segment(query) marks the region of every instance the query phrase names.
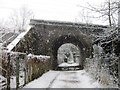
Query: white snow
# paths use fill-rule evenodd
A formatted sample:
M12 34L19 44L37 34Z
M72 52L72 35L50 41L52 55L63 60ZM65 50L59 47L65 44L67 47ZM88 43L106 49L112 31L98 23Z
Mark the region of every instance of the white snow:
M85 71L86 70L82 70L80 71L66 71L68 72L65 71L60 73L60 75L59 75L51 86L51 88L58 88L56 87L61 88L97 88L101 86L96 82L93 81L88 75Z
M45 88L49 87L49 84L53 82L51 81L55 79L55 78L59 73L59 71L50 71L44 74L39 78L31 82L24 87L25 88Z
M31 27L27 27L29 28L24 32L23 32L19 35L17 35L19 36L15 38L7 47L8 51L11 51L17 44L23 37L27 34Z
M84 70L80 70L78 71L50 71L44 74L39 78L27 84L24 88L101 88L102 86L96 81L91 78L90 77L88 73Z
M10 83L10 87L12 88L16 88L16 76L11 76ZM19 86L25 85L24 84L24 78L19 77Z
M28 56L27 54L28 58L35 58L35 57L40 60L47 59L51 58L49 57L51 56L39 55L28 54Z
M6 78L4 76L0 75L0 80L5 80Z
M7 80L4 76L0 75L0 90L3 90L1 89L7 86L5 85L6 86L1 86L5 84L6 84ZM1 82L4 81L6 82Z
M75 66L79 66L79 64L77 63L71 63L73 64L65 63L61 63L61 64L57 66L62 67L66 67Z

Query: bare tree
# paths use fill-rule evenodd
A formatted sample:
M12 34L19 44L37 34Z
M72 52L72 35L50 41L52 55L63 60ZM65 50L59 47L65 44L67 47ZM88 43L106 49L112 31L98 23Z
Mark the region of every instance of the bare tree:
M97 16L92 16L93 18L104 19L102 20L107 21L110 27L109 30L106 31L109 32L107 31L111 32L110 37L111 35L112 41L111 39L112 43L112 53L114 53L115 49L115 39L114 41L115 37L115 36L113 32L116 30L116 26L118 25L118 4L119 0L105 0L105 1L102 5L101 3L99 7L94 7L96 6L91 5L88 3L87 2L88 6L89 7L80 6L82 7L86 9L86 10L90 10L91 12L92 14L92 12L97 13L98 13Z
M24 31L27 27L29 24L30 19L33 19L34 18L34 14L33 14L32 10L28 9L28 8L24 6L22 7L18 10L13 10L13 14L12 12L10 19L12 20L10 20L13 25L13 27L16 31L16 29L20 31Z
M118 25L120 29L120 1L118 4Z
M21 29L25 29L26 28L26 24L27 26L29 21L31 18L34 18L33 13L32 11L25 7L22 7L20 10L21 22L22 20L21 25Z
M99 16L89 16L95 18L99 18L100 19L101 18L105 20L103 21L108 21L109 25L109 26L116 25L118 21L117 15L119 14L117 14L118 10L118 0L106 0L104 3L97 7L95 7L91 5L88 3L88 7L80 6L81 7L85 8L86 9L92 11L90 12L98 13Z
M75 18L75 21L78 22L86 23L87 24L91 24L92 23L92 19L90 18L91 14L90 11L86 10L84 9L86 8L82 8L82 9L79 13L78 17Z
M9 29L9 25L8 21L7 21L4 19L0 19L0 33L3 34L7 32L11 32L12 30Z
M5 27L4 23L5 24L3 19L1 19L0 22L0 31L1 33L0 34L4 32L5 32L4 27Z

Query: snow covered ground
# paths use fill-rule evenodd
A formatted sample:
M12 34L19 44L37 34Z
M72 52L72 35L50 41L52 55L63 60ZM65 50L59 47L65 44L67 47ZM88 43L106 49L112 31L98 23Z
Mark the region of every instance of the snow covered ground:
M61 67L66 67L75 66L79 66L79 63L71 63L73 64L66 63L62 63L58 66Z
M57 76L58 76L60 72L58 71L50 71L46 73L42 75L43 76L31 82L24 87L25 88L48 88L51 82L52 84L54 80Z
M50 71L44 74L39 78L31 82L24 87L25 88L102 88L102 86L96 81L91 78L90 77L88 73L84 70L80 70L76 71Z
M12 88L16 88L16 76L11 76L10 83L10 87ZM24 85L24 72L20 72L19 81L19 86L20 86ZM22 77L21 78L21 76L22 76Z

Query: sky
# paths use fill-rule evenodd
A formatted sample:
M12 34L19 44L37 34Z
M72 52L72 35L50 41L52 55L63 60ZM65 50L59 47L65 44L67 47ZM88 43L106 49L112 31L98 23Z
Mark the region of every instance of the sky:
M87 6L87 3L91 4L92 6L96 6L105 1L103 0L0 0L0 12L1 12L0 16L0 20L9 19L9 15L10 16L12 11L17 9L18 11L20 7L25 6L32 10L35 16L34 18L36 19L49 20L66 21L74 22L78 20L81 22L83 21L83 19L81 15L79 14L83 12L83 11L82 7L79 6ZM90 20L90 19L87 21L97 24L105 24L107 23L103 23L101 20ZM90 14L90 12L87 13Z

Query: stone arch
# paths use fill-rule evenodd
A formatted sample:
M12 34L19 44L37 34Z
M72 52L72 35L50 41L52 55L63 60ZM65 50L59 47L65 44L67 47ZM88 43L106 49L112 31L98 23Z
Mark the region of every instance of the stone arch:
M62 36L61 36L55 39L52 44L52 52L53 58L52 65L55 67L57 67L58 63L57 65L57 52L60 46L66 43L70 43L74 44L74 45L79 47L81 55L82 55L82 59L81 57L82 60L82 64L81 66L83 69L83 66L85 58L89 56L88 51L89 48L90 50L90 46L86 44L88 43L86 41L82 41L84 40L80 38L82 37L69 35L64 35Z

